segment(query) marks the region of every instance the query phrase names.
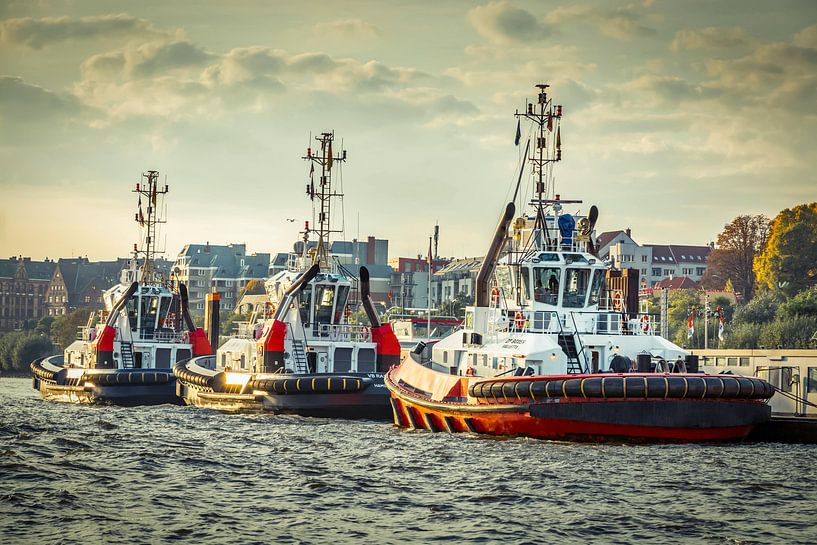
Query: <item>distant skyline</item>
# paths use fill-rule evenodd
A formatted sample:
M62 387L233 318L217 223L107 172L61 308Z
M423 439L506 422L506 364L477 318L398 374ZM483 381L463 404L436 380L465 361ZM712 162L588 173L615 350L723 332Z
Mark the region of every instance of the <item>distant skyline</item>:
M396 2L361 0L319 3L254 1L181 3L72 0L0 1L0 256L63 257L82 255L98 261L126 255L137 239L132 188L145 170L158 169L169 185L166 257L172 260L185 243L245 243L249 252L287 251L313 212L304 191L309 167L302 159L311 134L333 129L348 151L343 180L346 239L371 235L390 240L390 256L424 255L435 223L441 224L440 255L463 257L483 254L514 179L521 148L514 147L514 111L535 95L534 84L549 83L555 101L564 105L562 162L555 167L558 193L600 206L599 231L631 228L638 243L706 245L737 215L762 213L772 217L781 209L817 200L814 143L817 139L817 3L811 0L637 1Z

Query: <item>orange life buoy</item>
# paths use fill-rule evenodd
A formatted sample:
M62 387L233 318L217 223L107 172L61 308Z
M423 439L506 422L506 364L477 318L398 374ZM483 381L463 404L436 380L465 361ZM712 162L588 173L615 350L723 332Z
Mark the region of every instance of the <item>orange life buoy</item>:
M491 290L490 298L492 306L496 306L498 304L499 300L500 293L498 287L494 286Z
M525 325L525 317L522 311L518 311L515 313L514 320L514 325L515 325L517 329L523 329Z
M642 315L640 319L640 323L641 327L644 332L648 332L650 328L650 319L649 315L644 314L646 315Z

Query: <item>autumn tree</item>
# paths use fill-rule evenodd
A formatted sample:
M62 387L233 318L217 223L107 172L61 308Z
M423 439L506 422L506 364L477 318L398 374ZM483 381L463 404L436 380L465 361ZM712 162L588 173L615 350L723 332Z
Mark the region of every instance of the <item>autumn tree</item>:
M701 281L703 286L710 289L720 289L729 281L736 292L741 294L746 302L752 298L756 282L755 273L753 267L755 258L763 249L766 244L770 228L770 221L765 215L740 215L727 224L717 238L717 248L712 251L707 260L707 270Z
M244 288L240 291L240 297L244 295L262 295L266 293L264 282L265 281L257 279L253 279L248 281Z
M779 289L790 296L817 284L817 203L799 205L791 209L786 209L780 212L772 223L768 241L763 251L755 258L754 267L758 283L771 289Z

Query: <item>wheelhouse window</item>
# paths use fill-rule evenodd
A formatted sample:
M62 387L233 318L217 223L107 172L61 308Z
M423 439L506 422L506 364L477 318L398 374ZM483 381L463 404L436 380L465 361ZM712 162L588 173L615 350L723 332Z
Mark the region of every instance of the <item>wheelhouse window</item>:
M601 297L601 293L604 286L605 274L604 270L599 269L594 271L589 300L589 305L597 305Z
M315 322L319 324L327 324L332 322L332 315L335 298L335 286L323 285L316 285L315 312Z
M580 308L584 307L590 280L590 269L580 269L568 268L565 272L565 276L562 305L567 308Z
M559 268L553 267L537 267L533 269L534 275L533 284L535 301L551 305L556 305L558 301L561 272Z
M312 295L312 285L306 285L298 296L299 300L299 312L301 321L304 325L308 325L311 323L310 316L310 311Z
M338 287L336 307L334 317L335 315L334 323L340 323L342 319L344 310L346 306L346 302L348 297L349 291L349 286L341 285Z
M159 297L155 296L142 296L140 305L141 311L141 330L147 332L151 332L155 329L157 316L159 308Z

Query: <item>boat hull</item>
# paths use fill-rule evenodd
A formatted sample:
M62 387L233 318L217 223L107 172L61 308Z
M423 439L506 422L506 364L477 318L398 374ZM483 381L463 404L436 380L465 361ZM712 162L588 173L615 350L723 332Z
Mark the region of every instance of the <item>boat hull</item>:
M467 432L500 436L523 436L549 440L641 442L700 442L739 441L745 438L755 426L769 420L772 409L763 401L755 399L712 399L632 398L598 399L558 397L535 401L521 399L511 402L487 401L436 401L412 391L405 384L394 382L391 370L386 379L386 385L392 393L392 414L395 424L399 427L434 431Z
M275 374L257 375L230 373L237 383L227 383L225 374L203 368L192 361L178 364L175 370L177 378L177 396L189 405L227 412L286 414L331 418L391 420L391 411L389 403L390 393L385 386L383 373L303 374Z
M181 400L176 396L175 379L170 369L64 369L61 364L62 356L55 356L33 365L32 387L39 392L44 399L61 402L88 404L100 404L130 406L170 404L181 404Z

